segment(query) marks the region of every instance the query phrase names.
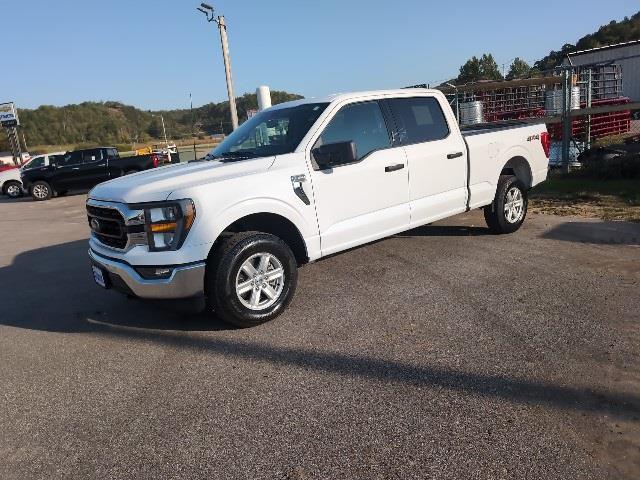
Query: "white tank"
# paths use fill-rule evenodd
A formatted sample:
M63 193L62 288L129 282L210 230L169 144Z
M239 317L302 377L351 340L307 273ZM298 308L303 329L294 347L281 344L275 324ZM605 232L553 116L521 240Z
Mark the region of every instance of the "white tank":
M473 101L469 102L461 103L459 108L460 112L460 125L470 125L479 124L484 122L483 110L483 106L481 101Z
M561 115L563 110L563 90L550 90L546 92L545 101L545 110L548 115ZM571 96L571 110L576 110L580 109L580 87L572 87Z
M256 91L258 105L258 109L261 111L268 108L272 106L271 98L270 94L270 90L268 86L259 86Z

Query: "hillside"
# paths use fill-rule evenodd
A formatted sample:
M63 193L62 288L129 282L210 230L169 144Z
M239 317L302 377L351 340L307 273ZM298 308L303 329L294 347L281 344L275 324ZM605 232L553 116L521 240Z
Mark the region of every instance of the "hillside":
M193 109L193 115L189 109L162 111L146 111L114 101L105 102L88 102L60 107L44 106L32 110L26 109L19 109L20 120L29 146L48 145L128 144L139 143L162 138L162 127L160 113L164 118L168 138L175 140L190 138L193 132L199 136L231 131L228 102L212 103ZM257 109L257 99L255 94L247 94L237 98L238 114L241 120L246 119L248 109ZM272 100L275 104L303 97L298 95L280 91L272 91ZM7 140L3 131L0 135L0 150L8 150Z
M541 71L548 70L561 65L567 53L640 39L640 11L630 18L626 17L620 22L613 20L608 24L603 26L595 33L586 35L578 40L576 44L566 44L558 51L553 51L539 61L535 63L534 68Z

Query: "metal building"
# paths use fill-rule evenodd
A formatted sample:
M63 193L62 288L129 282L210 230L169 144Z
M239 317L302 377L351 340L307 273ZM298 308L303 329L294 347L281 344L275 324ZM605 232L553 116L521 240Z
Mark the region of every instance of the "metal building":
M622 82L622 94L634 101L640 101L640 40L633 41L590 49L575 52L568 54L564 64L578 67L582 67L594 65L602 65L615 64L621 66Z

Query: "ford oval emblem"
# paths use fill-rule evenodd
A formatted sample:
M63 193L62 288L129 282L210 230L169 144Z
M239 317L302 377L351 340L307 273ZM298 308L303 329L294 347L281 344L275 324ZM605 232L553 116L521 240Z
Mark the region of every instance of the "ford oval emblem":
M100 223L96 218L92 218L90 222L90 225L93 230L97 232L99 232L101 227Z

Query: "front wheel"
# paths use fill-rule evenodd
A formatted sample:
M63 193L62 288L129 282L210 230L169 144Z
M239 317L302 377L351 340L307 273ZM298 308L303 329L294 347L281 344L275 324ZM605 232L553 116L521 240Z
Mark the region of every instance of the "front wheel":
M23 191L21 183L17 181L10 181L5 184L3 189L4 191L3 193L10 198L17 198L21 196Z
M208 262L205 289L208 302L218 316L229 323L242 328L256 326L273 319L282 313L293 297L297 283L297 265L296 260L289 246L276 236L258 232L243 232L224 240Z
M53 195L53 191L51 187L47 182L43 181L37 181L32 185L31 190L31 195L34 200L39 201L49 200Z
M528 203L527 191L523 183L514 176L508 175L502 175L499 180L495 198L492 204L484 207L484 215L487 225L493 233L500 234L512 233L518 230L524 221L527 213Z

